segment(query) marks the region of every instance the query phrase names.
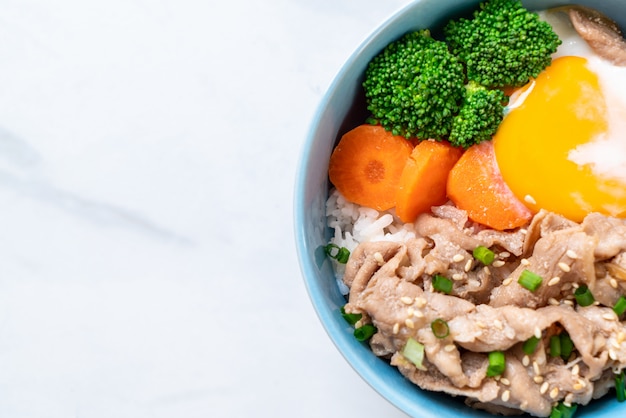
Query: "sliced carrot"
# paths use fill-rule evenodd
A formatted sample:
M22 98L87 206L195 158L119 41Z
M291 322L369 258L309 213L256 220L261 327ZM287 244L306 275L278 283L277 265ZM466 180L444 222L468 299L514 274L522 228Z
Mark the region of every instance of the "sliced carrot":
M410 142L400 136L395 136L380 126L370 125L361 125L343 135L331 156L329 166L329 176L331 182L348 201L379 210L386 210L395 206L395 196L402 170L413 148Z
M497 230L507 230L522 226L531 219L532 213L513 193L504 181L497 165L492 141L485 141L467 149L452 169L448 178L447 189L448 197L461 209L467 211L469 219Z
M440 205L446 203L446 186L449 172L462 155L463 151L452 146L447 142L439 142L427 140L419 143L414 149L404 167L396 195L396 213L403 222L414 222L419 214L430 211L432 206Z

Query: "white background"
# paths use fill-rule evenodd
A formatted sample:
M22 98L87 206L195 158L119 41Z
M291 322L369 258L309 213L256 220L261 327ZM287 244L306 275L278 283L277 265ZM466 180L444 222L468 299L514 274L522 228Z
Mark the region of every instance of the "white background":
M140 418L147 417L399 417L404 415L371 390L345 362L320 325L305 291L294 248L292 209L294 179L302 144L319 101L340 67L367 35L410 0L245 0L236 2L189 0L0 0L0 417Z

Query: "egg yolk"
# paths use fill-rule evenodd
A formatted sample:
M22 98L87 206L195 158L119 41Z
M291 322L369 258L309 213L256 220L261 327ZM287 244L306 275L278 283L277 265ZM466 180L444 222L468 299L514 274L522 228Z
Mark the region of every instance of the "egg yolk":
M526 91L521 95L524 99L517 102L512 99L509 112L503 121L494 137L494 147L497 161L505 181L515 195L532 210L547 209L579 222L590 212L599 212L609 215L626 217L626 184L618 180L594 175L589 164L581 166L567 158L570 151L608 131L607 105L597 75L588 69L586 58L567 56L557 59L532 82L525 87Z

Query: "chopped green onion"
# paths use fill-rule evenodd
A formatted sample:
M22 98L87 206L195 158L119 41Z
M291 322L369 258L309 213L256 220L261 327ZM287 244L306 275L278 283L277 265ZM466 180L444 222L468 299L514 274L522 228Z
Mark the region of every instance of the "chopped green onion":
M550 339L550 355L554 357L558 357L561 356L561 343L560 336L558 335L553 335Z
M505 368L505 354L501 351L494 351L489 353L488 357L489 363L486 374L489 377L500 375L504 372Z
M354 325L362 318L362 314L356 313L346 313L343 306L340 310L342 316L350 325Z
M340 247L334 243L330 243L324 247L325 253L330 257L334 259L338 262L342 264L346 264L348 260L350 255L350 251L344 247Z
M490 265L495 259L495 253L486 247L484 246L478 246L473 250L473 254L474 258L481 262L485 265Z
M423 364L424 356L424 345L416 341L412 338L409 338L404 348L403 347L402 355L410 361L420 370L426 370Z
M446 294L450 294L452 290L453 286L453 284L451 280L443 276L437 274L433 278L433 288L437 291L439 291Z
M574 346L573 342L571 338L567 332L564 332L560 334L560 344L561 356L565 362L568 360L574 348Z
M577 410L578 404L572 404L571 406L567 406L560 402L557 406L553 407L551 413L550 418L572 418Z
M616 375L615 378L615 384L616 394L618 402L622 402L626 401L625 374L623 370L622 369L621 373Z
M625 296L621 296L616 303L613 308L614 312L619 316L623 314L626 310L626 298Z
M448 336L450 332L449 329L448 323L444 320L440 318L434 320L431 324L431 328L434 334L437 338L442 339Z
M575 290L574 295L578 305L583 306L588 306L594 303L595 300L591 292L586 285L581 285Z
M533 292L541 285L543 280L542 277L528 270L524 270L521 274L518 280L518 283L525 288Z
M532 337L525 341L523 344L522 348L525 354L530 355L534 353L538 344L540 340L540 339L534 336L532 336Z
M373 336L376 332L377 330L375 326L371 324L366 324L354 330L354 335L357 340L362 342L367 340Z

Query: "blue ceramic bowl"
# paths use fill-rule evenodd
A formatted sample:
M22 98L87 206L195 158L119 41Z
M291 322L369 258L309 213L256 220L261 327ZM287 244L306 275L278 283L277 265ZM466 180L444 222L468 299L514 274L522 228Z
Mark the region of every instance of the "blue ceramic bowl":
M487 413L473 410L463 404L462 400L445 395L421 390L407 380L393 367L372 353L367 344L356 341L352 334L352 329L341 317L339 310L346 301L337 287L330 263L325 257L323 247L331 236L326 226L325 205L329 188L327 176L328 163L332 149L341 135L362 122L366 115L364 100L360 85L366 67L370 60L389 43L409 31L440 25L445 20L473 9L480 2L475 0L417 0L393 16L373 32L353 54L339 72L320 104L303 147L296 183L294 216L297 250L302 272L309 295L318 316L334 344L357 373L382 396L401 410L414 417L432 418L457 417L493 417ZM626 403L620 404L610 394L604 398L578 409L576 417L615 417L626 412ZM626 2L622 0L581 0L575 3L593 7L616 19L622 28L626 28ZM575 2L559 0L530 0L523 3L530 9L547 8Z

